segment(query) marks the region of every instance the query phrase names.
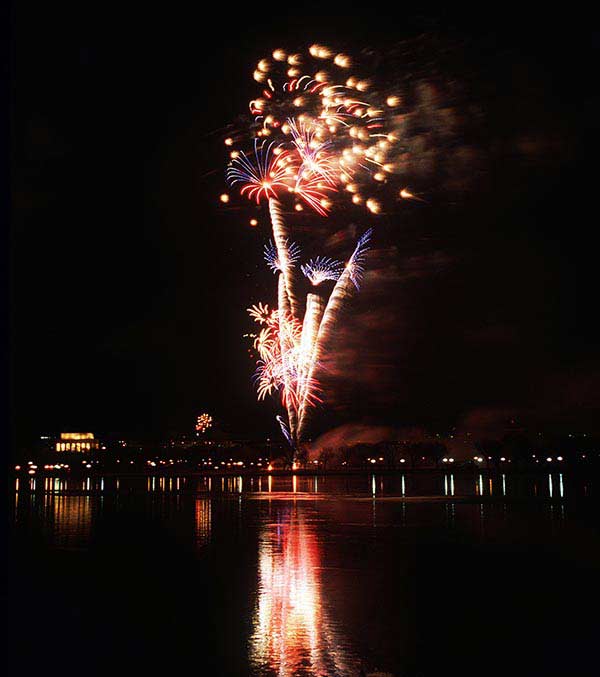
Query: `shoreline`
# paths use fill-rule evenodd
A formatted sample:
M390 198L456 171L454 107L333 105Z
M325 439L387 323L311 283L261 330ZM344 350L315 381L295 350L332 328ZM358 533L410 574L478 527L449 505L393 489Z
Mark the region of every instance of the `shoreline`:
M22 465L20 470L11 469L11 475L16 478L37 477L160 477L164 476L195 477L290 477L349 477L379 475L398 476L414 474L421 475L493 475L528 476L567 473L571 475L593 472L595 468L590 466L585 467L562 464L548 465L541 468L480 468L451 467L441 468L411 468L393 469L380 467L339 469L299 469L293 470L275 469L271 470L251 468L200 469L178 468L174 465L168 465L158 468L145 469L136 468L131 470L125 466L123 470L112 467L107 469L94 467L88 468L73 467L65 468L36 468L35 474L28 474L28 465Z

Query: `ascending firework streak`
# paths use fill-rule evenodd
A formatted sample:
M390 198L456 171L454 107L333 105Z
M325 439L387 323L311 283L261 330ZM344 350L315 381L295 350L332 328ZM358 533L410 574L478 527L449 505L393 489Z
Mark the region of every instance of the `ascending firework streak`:
M239 153L227 171L227 178L230 184L242 183L241 194L246 194L249 199L255 199L258 204L263 197L267 198L277 256L278 267L285 281L285 292L287 296L287 303L293 315L297 316L297 302L294 293L291 269L293 264L288 253L288 241L280 203L277 197L277 190L288 189L290 176L294 173L294 159L292 155L273 143L266 145L264 141L259 145L258 140L254 139L254 156L252 160L243 152Z
M340 309L354 287L358 288L361 280L365 254L371 234L369 229L359 240L353 253L339 278L327 303L317 294L308 293L303 324L289 313L284 275L280 273L278 280L278 310L270 311L268 306L260 304L248 309L251 316L263 327L254 344L260 355L260 360L256 375L259 400L276 390L280 392L282 403L286 409L289 423L281 429L294 450L300 441L306 425L308 409L318 401L320 389L315 375L319 368L321 357L327 350Z
M289 429L292 439L296 440L297 412L298 408L297 399L297 389L295 384L297 368L296 346L297 342L293 333L290 329L290 324L286 319L290 314L293 322L294 315L291 311L290 300L284 274L280 273L278 281L279 334L280 350L282 364L283 392L285 396L284 402L288 416Z
M324 308L324 302L322 298L315 294L308 294L306 304L306 309L302 329L300 349L301 361L298 378L299 384L300 401L299 414L302 412L306 398L306 392L309 384L314 382L311 376L310 371L311 360L317 338L320 323L323 316Z
M274 238L280 271L280 279L283 278L283 284L284 292L287 297L286 306L289 306L289 310L293 317L298 317L298 306L296 297L294 291L292 271L293 264L288 251L288 239L286 236L286 229L282 214L281 205L279 201L275 198L269 198L268 204Z
M372 233L370 228L359 240L351 257L342 274L337 281L322 315L316 335L312 341L312 350L308 362L308 367L306 375L306 382L311 383L319 366L321 357L327 348L327 343L331 338L340 309L345 301L352 293L353 287L358 288L362 278L364 261L365 256ZM300 440L305 427L307 410L306 401L302 398L298 415L297 435Z

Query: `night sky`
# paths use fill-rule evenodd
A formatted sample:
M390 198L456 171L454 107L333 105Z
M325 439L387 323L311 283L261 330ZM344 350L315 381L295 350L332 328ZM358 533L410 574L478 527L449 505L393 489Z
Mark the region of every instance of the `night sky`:
M600 39L585 16L540 17L498 13L399 16L379 5L371 11L338 4L339 13L322 16L304 6L301 14L253 4L243 15L228 5L180 10L171 5L134 11L102 3L56 4L23 2L14 10L12 38L12 178L10 287L12 420L18 442L70 428L149 438L192 427L197 412L208 411L232 434L261 437L278 435L275 404L256 403L251 380L252 366L241 334L253 329L244 309L260 300L273 302L274 279L260 259L269 230L247 226L253 209L241 202L224 210L217 200L225 185L224 127L245 113L256 88L250 74L259 58L281 46L299 49L318 41L352 52L373 48L384 54L412 54L396 77L412 82L416 92L431 72L442 107L461 112L458 134L438 145L432 170L422 169L413 182L428 202L407 204L381 219L333 212L329 233L341 232L343 252L352 246L352 234L373 224L377 230L363 290L353 301L328 373L328 406L315 418L314 433L351 420L380 425L423 425L445 428L486 415L517 416L529 424L585 430L598 429L600 380L597 311L597 173L599 112L597 73ZM306 246L324 227L304 230Z

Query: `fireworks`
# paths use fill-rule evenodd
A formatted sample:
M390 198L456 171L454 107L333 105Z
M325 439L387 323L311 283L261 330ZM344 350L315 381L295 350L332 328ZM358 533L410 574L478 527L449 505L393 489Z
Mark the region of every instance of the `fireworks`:
M359 239L352 255L345 264L324 256L313 257L301 266L302 272L314 288L332 280L335 284L328 300L315 293L307 294L302 320L302 307L297 295L294 271L300 257L300 247L290 239L285 217L288 213L301 215L305 207L323 217L328 216L333 207L344 200L349 208L376 215L385 211L385 186L398 170L395 158L398 135L392 131L387 115L403 105L397 94L374 87L371 78L347 72L355 62L349 55L338 53L322 45L313 45L305 55L278 49L258 62L253 77L262 86L262 94L248 103L251 117L248 129L253 151L231 149L226 175L229 186L239 188L240 194L258 203L267 201L273 236L264 249L264 257L270 269L277 275L277 309L260 303L247 310L261 329L253 338L258 361L254 377L258 400L277 394L287 414L287 420L278 413L277 420L296 460L299 444L305 432L309 409L321 401L321 388L316 378L321 367L320 358L328 348L342 304L361 283L371 228ZM224 141L228 148L249 135L237 132ZM410 195L388 190L388 194L405 198Z
M271 240L265 247L264 245L264 256L265 260L274 273L282 272L282 266L279 260L277 248ZM299 260L301 252L299 246L294 243L289 243L286 239L285 244L288 254L287 266L293 266Z
M248 309L249 314L263 327L254 341L254 346L260 357L255 375L258 400L261 400L275 392L279 392L283 406L298 410L301 400L301 393L311 405L318 401L318 385L313 379L309 385L301 375L308 362L307 348L302 346L302 324L297 320L276 310L270 311L266 305L261 305L259 309L255 307Z
M242 182L241 195L247 194L249 199L255 199L258 204L263 197L268 199L276 196L279 189L287 189L289 183L288 160L292 159L287 152L282 151L280 146L270 143L265 146L266 142L260 144L255 138L254 145L254 156L252 160L242 151L235 157L227 171L227 179L231 186Z
M306 383L314 383L315 375L320 365L320 359L328 347L328 343L333 335L339 312L345 300L351 295L353 286L357 289L362 278L365 258L372 232L370 228L359 239L353 253L336 283L319 320L316 334L311 342L312 346L307 360L306 373ZM296 432L300 440L307 421L307 400L302 400L298 416L298 420Z
M197 433L201 433L201 434L205 433L208 429L212 427L213 418L207 413L203 413L197 417L195 429Z
M397 171L393 160L402 150L391 113L402 106L402 98L384 88L372 86L371 78L347 73L354 61L349 55L338 53L322 45L314 45L304 54L288 54L285 50L276 49L271 56L260 59L253 75L263 88L261 94L249 102L249 109L252 116L249 131L255 145L253 159L243 151L233 150L228 175L229 184L241 183L241 192L257 200L292 195L297 205L304 203L323 217L329 213L333 197L348 183L354 184L356 193L350 203L378 214L383 210L381 197L391 193L385 186ZM274 157L265 159L265 146L257 151L258 139L271 138L271 143L266 147ZM230 148L234 142L229 135L224 142Z
M372 229L369 229L359 238L354 251L346 267L346 270L350 279L358 291L363 276L365 257L368 250L368 244L372 235Z
M410 192L407 188L404 188L400 190L399 195L402 199L410 199L425 202L425 200L424 199L417 196Z
M288 122L295 146L301 161L296 180L296 188L301 187L305 176L321 180L328 184L327 188L336 184L335 173L336 169L335 156L328 151L332 141L319 142L319 127L308 125L303 121L298 123L293 119L289 119Z
M303 274L310 281L313 286L317 286L327 280L337 280L343 271L343 263L326 257L317 256L317 257L302 265L301 268Z

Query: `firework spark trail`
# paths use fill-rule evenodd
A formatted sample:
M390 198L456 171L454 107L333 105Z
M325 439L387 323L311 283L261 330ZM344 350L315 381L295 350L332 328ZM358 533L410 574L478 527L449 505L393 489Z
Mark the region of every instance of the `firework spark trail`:
M270 197L268 203L273 233L273 237L277 251L279 264L285 283L285 293L286 293L291 314L295 317L299 317L297 300L294 292L292 270L293 264L290 260L288 249L288 240L280 202L275 198Z
M342 263L326 257L317 256L316 258L311 260L305 264L301 265L302 274L310 281L313 286L317 286L327 280L331 280L335 281L340 277L344 267Z
M323 299L319 296L315 294L308 294L307 297L305 314L302 329L300 348L300 366L298 379L299 383L299 412L305 405L304 403L310 400L315 388L314 382L309 379L309 372L311 357L313 352L318 331L325 307Z
M282 313L284 317L291 314L291 309L289 299L289 295L286 287L285 278L283 272L281 272L278 277L278 306L280 317Z
M293 410L297 412L299 405L298 375L301 362L300 346L301 342L302 326L298 320L278 310L270 311L267 305L259 304L248 309L249 314L262 327L258 336L254 335L254 347L258 352L260 357L255 375L257 385L258 399L261 400L277 391L280 393L282 404L291 414L292 421L296 420Z
M277 249L271 240L270 242L264 246L264 258L268 265L274 273L281 272L281 266L278 257ZM295 243L286 242L286 246L288 254L288 261L289 265L294 265L299 260L301 251L299 246Z
M288 118L287 122L294 140L293 143L302 161L297 173L296 184L300 186L305 175L314 175L321 178L330 186L335 186L337 181L335 156L327 151L331 148L331 141L320 142L317 135L320 130L315 126L308 125L303 122L298 122L293 118Z
M298 416L298 408L296 384L291 384L291 378L297 366L293 364L293 349L295 346L295 339L294 335L290 333L285 312L281 312L282 304L289 303L289 295L287 292L284 274L280 272L278 283L279 308L278 312L279 318L279 335L280 347L283 371L283 381L284 393L286 394L284 403L288 414L289 430L291 438L295 441Z
M281 415L276 415L276 419L280 426L282 433L292 448L294 446L294 442L292 438L287 424Z
M314 379L315 371L318 369L321 357L326 352L327 343L330 339L334 329L339 311L345 301L352 293L354 288L358 289L359 284L362 277L362 267L372 232L370 228L359 240L342 274L339 278L329 298L320 323L308 367L307 378L309 384ZM301 402L298 417L297 435L300 440L306 424L307 406L307 401L305 397Z
M246 194L249 199L255 199L258 204L262 198L267 198L275 246L277 250L278 265L285 278L286 286L290 309L294 317L298 317L298 305L295 297L291 270L293 266L288 249L288 239L281 204L277 198L277 191L281 190L288 191L290 187L290 174L294 174L294 163L290 154L272 142L267 145L265 140L260 144L254 139L254 158L250 159L242 150L227 169L227 179L230 185L241 184L241 195Z

